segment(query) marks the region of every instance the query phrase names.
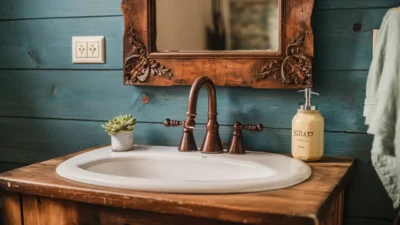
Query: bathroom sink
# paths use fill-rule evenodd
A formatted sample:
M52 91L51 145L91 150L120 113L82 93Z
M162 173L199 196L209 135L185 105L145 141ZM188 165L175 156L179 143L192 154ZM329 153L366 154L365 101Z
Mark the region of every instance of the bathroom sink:
M250 152L244 155L216 154L205 154L198 152L181 153L177 151L176 147L148 146L135 146L135 151L117 153L111 151L111 147L105 147L78 155L65 161L58 166L56 172L63 177L75 181L93 185L142 191L164 192L171 193L237 193L261 191L283 188L297 184L307 179L311 174L311 168L303 162L286 156L268 153Z

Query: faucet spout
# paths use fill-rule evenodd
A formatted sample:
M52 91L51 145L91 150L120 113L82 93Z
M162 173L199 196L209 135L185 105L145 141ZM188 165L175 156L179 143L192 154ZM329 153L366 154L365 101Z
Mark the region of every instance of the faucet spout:
M192 132L195 126L195 119L197 115L197 103L198 97L200 90L203 86L207 89L208 97L208 121L206 127L207 132L201 148L201 152L206 153L219 153L223 152L223 149L219 133L219 125L217 121L217 108L216 91L215 86L213 82L210 78L206 77L199 77L194 83L191 89L189 97L188 109L187 114L187 118L184 124L184 135L183 135L180 147L182 147L182 143L186 146L189 140L193 138L193 134L190 138L190 132ZM189 138L185 138L186 134L189 132ZM185 130L187 131L185 136Z

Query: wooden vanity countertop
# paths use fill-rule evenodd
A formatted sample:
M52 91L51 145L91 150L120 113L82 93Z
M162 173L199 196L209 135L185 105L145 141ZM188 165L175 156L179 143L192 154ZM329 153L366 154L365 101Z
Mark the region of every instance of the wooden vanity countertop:
M292 187L276 190L263 192L240 194L169 194L134 191L88 185L68 180L57 175L55 171L57 166L62 162L76 155L94 149L88 149L77 153L35 164L0 174L0 190L8 192L14 192L31 195L35 195L47 197L127 209L133 209L152 212L215 219L226 222L259 224L274 221L288 221L292 224L316 224L329 213L329 208L336 196L342 193L349 180L354 167L354 159L341 157L324 157L322 161L308 164L312 167L312 175L307 181Z

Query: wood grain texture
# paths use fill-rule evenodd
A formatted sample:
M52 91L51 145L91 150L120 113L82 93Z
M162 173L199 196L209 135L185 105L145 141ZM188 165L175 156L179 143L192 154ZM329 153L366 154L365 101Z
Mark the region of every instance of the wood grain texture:
M124 224L135 225L162 225L166 224L183 225L189 224L198 225L206 224L209 225L215 225L219 224L226 225L233 223L226 223L211 219L207 219L185 216L180 216L165 214L148 212L136 210L132 210L121 208L115 208L75 202L37 196L24 195L22 196L24 207L24 225L48 225L52 224L63 225L79 224L90 225L120 225Z
M72 0L67 3L67 2L59 0L38 0L34 1L22 0L2 0L0 3L0 20L32 19L41 18L53 18L76 17L101 16L108 16L121 15L120 4L121 0ZM386 8L400 6L400 0L366 0L362 1L356 0L317 0L315 5L317 10L331 9L376 8Z
M81 203L56 199L37 196L26 195L22 195L24 215L24 225L41 225L56 224L61 225L66 224L105 225L119 225L123 224L140 225L154 225L175 224L173 225L188 224L198 225L205 224L209 225L218 224L234 224L232 223L194 217L147 212L143 211L99 206L85 203ZM340 209L343 198L340 194L334 201L334 202L324 219L322 225L342 225L342 215ZM290 221L272 221L271 217L271 222L266 224L280 224L278 225L290 224ZM306 224L314 224L310 221L311 223L306 222ZM298 222L296 225L300 225Z
M122 51L123 17L91 17L89 18L71 18L53 19L10 21L0 22L0 30L8 35L0 35L0 68L53 69L122 69ZM372 53L372 29L378 28L387 9L364 9L362 10L354 10L316 11L314 16L315 48L315 60L314 64L318 70L328 69L333 70L368 70ZM90 65L71 63L71 39L72 35L106 35L106 64ZM358 33L352 30L354 23L360 23L362 28ZM50 39L52 44L47 44ZM348 52L343 55L343 51Z
M314 27L316 51L314 64L317 69L334 70L368 70L372 57L372 45L373 29L379 28L383 17L386 13L388 9L384 8L382 9L361 9L325 11L317 11L315 14L315 23ZM360 24L361 30L354 30L354 24Z
M116 115L131 113L141 122L163 122L165 118L180 120L186 118L186 113L190 88L186 87L165 88L157 87L144 87L136 88L122 85L121 71L0 71L0 81L3 85L0 91L0 116L11 116L91 120L107 120ZM303 95L294 90L257 90L246 88L222 88L217 88L218 120L221 125L233 125L237 120L244 124L263 123L265 127L276 128L291 128L291 122L297 108L298 103L303 101ZM316 86L314 91L322 93L320 97L314 97L313 102L318 105L325 118L326 129L330 131L365 132L366 128L362 114L365 84L368 73L363 71L351 72L325 72L317 71L315 80ZM203 123L207 122L207 98L206 93L203 89L199 97L196 122ZM149 101L146 105L141 100L144 95L149 96ZM340 86L330 85L339 81Z
M4 208L3 212L4 220L4 225L23 225L21 208L22 209L21 203L20 194L16 193L5 193L2 197L3 204Z
M0 2L1 19L25 19L21 21L0 21L0 30L8 35L0 35L0 68L25 69L49 69L59 68L67 71L31 71L0 72L4 76L1 81L0 114L8 116L15 116L90 119L108 119L118 114L131 111L143 118L164 118L165 111L175 119L186 112L169 111L168 104L186 108L188 88L154 89L122 87L121 71L114 71L107 73L100 71L89 71L85 69L122 68L122 36L123 24L121 16L110 22L108 17L84 18L71 18L69 23L63 17L105 15L112 15L111 9L120 14L119 1L110 0L106 1L80 0L78 4L69 4L70 2L42 0L29 1L25 0L4 0ZM316 66L321 70L328 68L334 71L318 71L316 88L323 96L321 100L314 99L322 108L329 130L344 132L364 132L362 109L363 90L365 86L366 72L343 71L355 69L368 70L371 57L372 30L379 27L381 19L388 8L400 5L400 0L316 0L316 9L313 24L316 37ZM363 134L335 134L327 133L327 154L356 156L359 160L356 169L356 175L350 186L346 196L345 225L388 225L395 214L391 203L371 165L369 153L372 138ZM58 128L56 132L45 131L59 142L50 141L46 135L32 137L28 132L23 133L21 142L9 140L3 144L0 158L5 161L18 162L35 162L103 143L107 138L97 129L98 125L88 125L90 122L62 122L31 122L34 120L22 120L19 124L32 134L43 128L50 129ZM233 88L220 92L219 101L225 105L221 112L233 111L229 116L220 117L220 120L253 123L262 121L275 128L289 128L292 111L300 98L291 91L254 91L249 89ZM70 35L105 35L113 38L111 52L107 49L107 65L74 65L70 64ZM275 152L289 152L288 139L289 132L279 129L273 133L264 133L269 137L264 141L258 140L253 144L253 135L244 140L252 148L261 149L267 146ZM161 138L145 139L145 142L175 145L177 143L162 138L164 130L153 129L145 132L155 133ZM140 93L150 93L149 109L135 102ZM329 82L321 82L328 73L338 77L340 83L348 84L348 88L332 84L336 82L333 76ZM32 56L39 55L43 65L39 67L27 53L29 49L34 49ZM73 133L82 131L86 132L83 137L91 137L88 142ZM359 23L362 29L358 33L352 29L355 23ZM55 96L47 95L53 90L52 82L56 83ZM28 20L30 18L47 18L57 16L61 19L50 19ZM95 89L84 80L87 79L100 87ZM258 100L263 102L257 108L253 104ZM102 3L109 5L104 10L100 9ZM162 110L149 110L157 106ZM15 10L5 8L14 5ZM35 7L23 7L33 3ZM10 124L17 120L11 120L5 124ZM80 5L91 6L82 9ZM15 124L14 134L18 131ZM46 50L50 44L52 50ZM75 139L72 143L69 135ZM200 135L198 142L203 141ZM107 48L111 44L106 41Z
M393 225L393 220L386 219L370 218L365 218L349 217L345 217L344 221L344 225Z
M0 162L0 173L11 170L19 168L25 166L26 164L13 163L5 162Z
M400 1L398 0L362 0L364 1L356 0L318 0L320 1L316 1L316 8L319 9L351 9L355 8L359 9L368 8L383 8L396 7L400 5Z
M87 148L98 145L110 143L110 137L106 134L101 126L102 122L51 120L7 118L0 118L0 125L3 129L0 133L0 158L6 159L10 162L26 164L38 162L78 151L83 148ZM290 142L291 134L291 130L287 129L272 129L266 128L261 132L244 132L244 144L246 149L283 153L290 153L291 146ZM336 133L326 132L326 138L325 147L327 155L335 155L356 156L367 155L372 141L371 137L363 134L355 135L343 133ZM182 132L182 127L172 128L165 127L162 123L158 124L138 123L136 127L135 139L138 144L147 144L173 146L178 146ZM220 135L223 142L227 144L231 139L233 130L231 126L220 126ZM198 124L194 133L195 139L199 146L202 142L206 131L204 124ZM18 139L12 138L18 135ZM71 141L66 142L66 138Z
M177 215L192 216L231 222L257 224L265 224L280 221L284 224L309 224L318 223L327 213L328 208L348 183L353 170L353 159L348 158L328 157L317 163L309 163L314 172L308 180L298 185L283 189L265 192L221 195L200 195L166 194L134 191L100 187L78 183L62 178L56 174L55 169L60 163L76 154L63 157L17 169L0 175L0 186L3 190L33 195L43 196L114 207L140 210Z
M56 68L85 69L122 69L122 64L121 57L116 57L122 53L122 34L123 26L121 17L90 17L86 18L41 19L37 20L0 21L0 29L5 35L0 35L0 68L9 68L52 69ZM106 60L106 64L72 64L72 36L97 36L99 35L106 37L105 44Z
M124 70L124 84L128 85L151 86L179 86L192 84L197 77L207 74L217 86L250 87L264 89L287 89L312 87L312 61L314 54L314 37L311 25L311 17L315 0L279 0L279 19L281 27L279 34L279 49L276 53L255 51L241 52L224 51L208 52L170 53L166 54L156 51L156 38L155 9L156 5L154 0L122 0L121 7L125 26L123 46ZM265 73L269 65L278 65L278 76L271 75L260 78L255 76L261 71ZM168 74L158 70L167 68Z
M69 0L68 2L60 0L37 0L33 1L25 0L2 0L0 3L0 20L30 19L39 18L72 17L102 16L122 15L121 14L119 5L121 0Z
M97 215L100 219L100 223L102 222L108 225L119 225L131 222L131 225L135 225L133 221L138 222L142 225L144 221L149 222L146 218L142 219L138 217L138 214L145 217L151 216L152 217L156 216L164 221L168 221L172 220L175 225L177 223L177 219L173 216L162 214L156 214L147 212L127 210L116 209L107 207L108 208L90 206L89 210L87 206L88 205L84 204L79 206L79 212L83 212L87 215L88 211L96 211ZM344 217L344 225L391 225L394 223L390 220L386 219L378 219L351 217ZM44 202L46 203L51 202L58 206L63 205L64 210L66 208L65 205L75 205L78 203L72 203L67 201L59 200L57 201L42 197L40 197L40 202ZM196 218L198 220L194 221L193 217L189 217L190 219L190 224L195 224L193 223L201 220L200 224L212 224L213 221L208 220L206 221ZM1 216L0 220L0 224L4 225L3 216ZM33 198L32 196L25 195L24 198L34 199ZM151 225L159 225L154 220ZM220 220L217 224L221 224ZM97 210L93 210L94 207ZM36 200L39 198L34 198ZM0 215L2 215L1 211Z
M343 218L344 194L344 190L338 194L338 195L333 201L333 202L330 206L326 215L324 219L322 220L321 225L343 225Z
M0 173L2 173L11 170L19 168L25 166L25 164L12 163L4 162L0 162ZM2 225L4 224L3 217L3 207L4 207L2 199L3 193L0 192L0 225ZM7 206L13 203L7 203L6 207ZM11 196L10 198L12 198Z

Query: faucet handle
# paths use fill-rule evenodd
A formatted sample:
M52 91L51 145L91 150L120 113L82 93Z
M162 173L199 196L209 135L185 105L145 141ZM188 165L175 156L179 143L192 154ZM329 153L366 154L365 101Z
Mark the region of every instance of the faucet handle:
M175 127L182 126L184 123L184 121L171 120L167 118L166 120L165 118L164 125L167 127Z
M263 130L263 124L259 123L259 124L242 125L239 121L234 124L234 128L232 140L229 147L228 152L231 154L245 154L242 137L242 131L244 128L244 130L260 132Z
M178 150L182 152L184 152L197 151L198 149L196 145L196 144L193 133L193 129L187 128L184 126L185 122L186 121L179 121L175 120L165 119L164 124L167 127L174 127L183 126L183 133L181 141L178 147Z

